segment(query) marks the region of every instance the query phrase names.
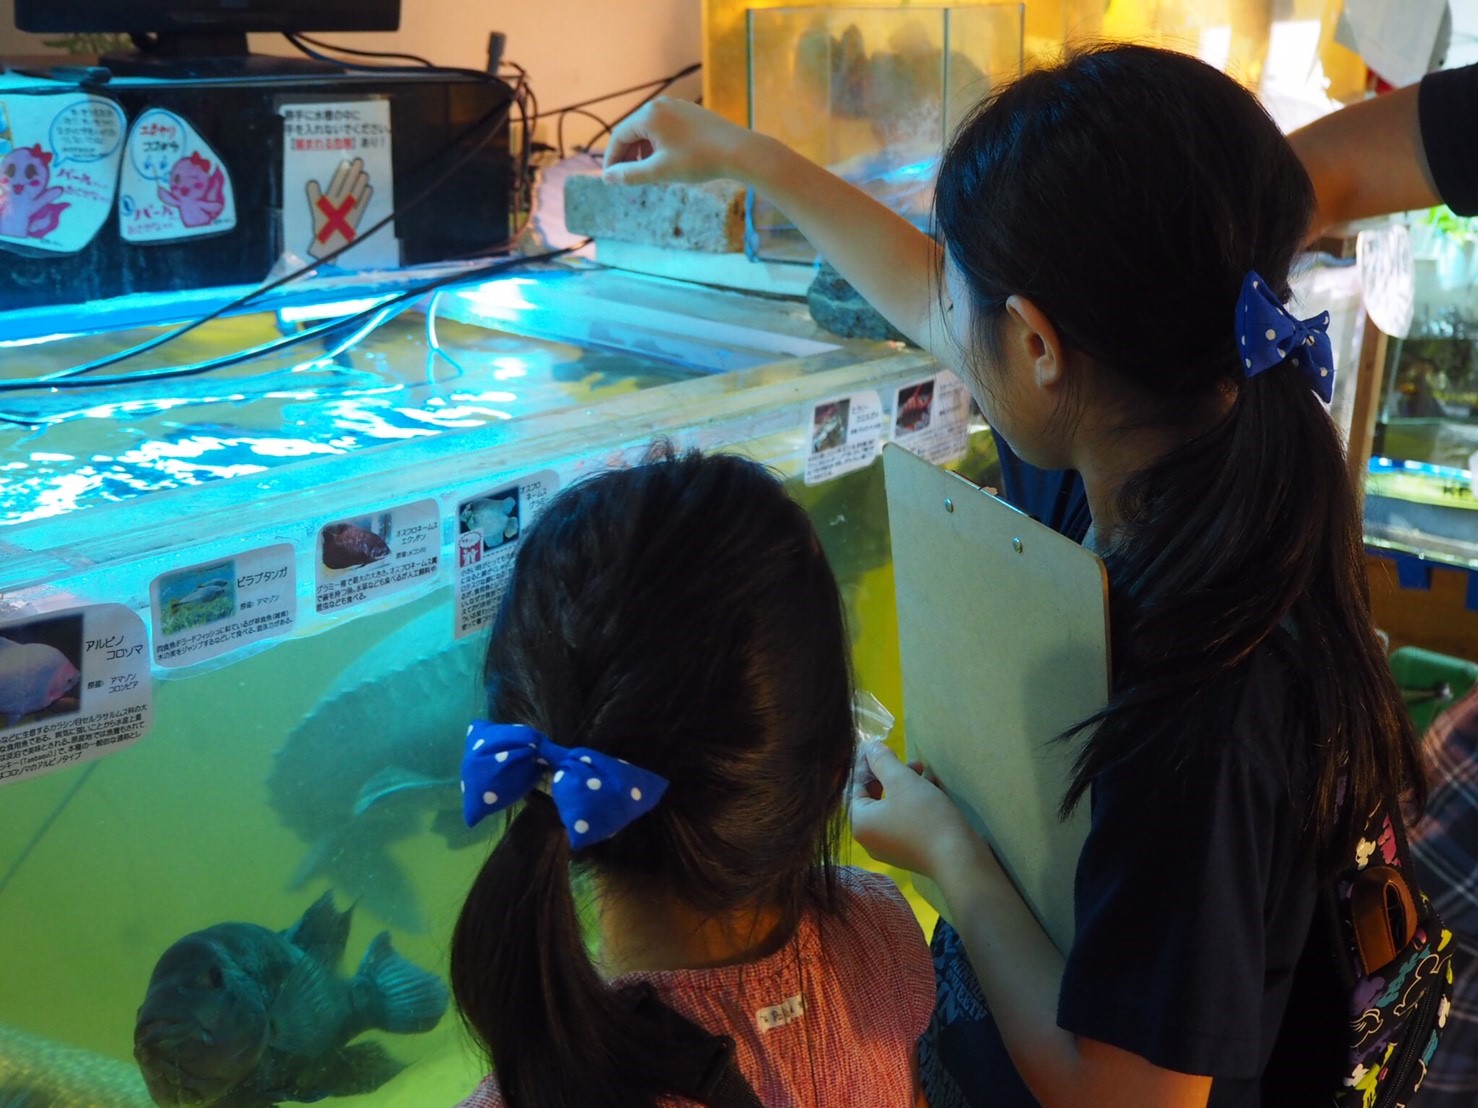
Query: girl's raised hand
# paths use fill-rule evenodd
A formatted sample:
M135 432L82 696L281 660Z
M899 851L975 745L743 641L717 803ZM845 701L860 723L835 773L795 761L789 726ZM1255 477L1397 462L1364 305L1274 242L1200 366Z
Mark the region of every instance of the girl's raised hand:
M663 181L696 183L720 177L743 178L747 148L760 137L691 102L659 96L614 127L604 155L603 176L609 183L634 185Z
M876 860L934 878L940 865L958 841L979 840L953 802L923 774L921 766L905 765L883 742L871 741L861 744L854 767L850 795L851 824L855 838Z

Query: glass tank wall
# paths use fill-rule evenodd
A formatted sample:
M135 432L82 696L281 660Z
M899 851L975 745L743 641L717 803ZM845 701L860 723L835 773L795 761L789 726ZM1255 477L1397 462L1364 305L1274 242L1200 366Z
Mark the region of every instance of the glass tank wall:
M1020 74L1022 54L1022 7L1016 3L941 8L791 7L752 10L747 13L748 126L773 137L867 191L919 226L927 228L938 164L948 137L965 113L999 84ZM814 252L771 206L751 194L747 224L750 252L768 259L812 260Z
M1472 265L1474 244L1470 241L1447 250L1447 288L1434 281L1418 283L1427 287L1408 336L1388 342L1365 498L1366 538L1376 545L1478 569L1478 294L1477 272ZM1418 270L1435 268L1430 260Z
M653 438L744 452L776 467L813 516L845 591L859 682L901 718L890 560L880 467L869 463L883 438L911 441L942 459L966 449L964 393L920 352L825 338L796 305L601 273L549 273L442 295L434 315L408 311L370 335L325 334L311 356L96 391L8 392L1 436L8 525L0 529L0 1102L101 1106L150 1104L132 1052L136 1016L158 958L181 937L232 920L282 932L328 892L339 910L354 908L343 963L351 973L382 931L411 964L444 976L451 923L489 841L459 828L455 772L467 720L478 711L483 630L520 534L544 496L595 469L640 458ZM335 1102L412 1108L453 1103L474 1085L482 1069L451 1013L426 1033L364 1035L407 1068L375 1091ZM224 321L167 350L170 363L210 358L311 322L266 313ZM42 376L142 335L77 336L9 348L5 376Z

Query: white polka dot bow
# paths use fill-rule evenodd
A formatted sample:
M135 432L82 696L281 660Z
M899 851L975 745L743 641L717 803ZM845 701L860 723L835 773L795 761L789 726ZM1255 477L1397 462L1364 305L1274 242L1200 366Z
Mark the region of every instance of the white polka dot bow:
M1250 378L1268 369L1288 361L1299 370L1322 401L1327 404L1332 400L1333 378L1333 351L1327 332L1330 316L1327 311L1306 320L1297 320L1270 291L1265 281L1253 270L1245 278L1237 309L1237 331L1245 375Z
M521 799L546 776L550 774L550 793L567 831L572 848L579 849L607 839L656 806L669 783L659 775L595 750L559 746L538 730L520 724L496 724L478 720L469 725L461 771L464 817L469 827Z

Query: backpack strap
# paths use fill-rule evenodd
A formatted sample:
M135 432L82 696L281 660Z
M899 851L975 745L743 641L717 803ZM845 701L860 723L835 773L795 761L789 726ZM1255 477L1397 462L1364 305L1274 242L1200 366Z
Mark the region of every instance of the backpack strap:
M668 1075L672 1092L713 1108L765 1108L736 1064L734 1039L726 1035L715 1035L662 1002L649 984L642 983L625 990L636 1015L656 1028L674 1045L671 1070Z

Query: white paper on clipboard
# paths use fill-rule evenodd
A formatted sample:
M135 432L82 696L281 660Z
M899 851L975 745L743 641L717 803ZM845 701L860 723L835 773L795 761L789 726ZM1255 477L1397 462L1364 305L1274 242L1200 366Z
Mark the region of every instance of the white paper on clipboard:
M1086 803L1066 822L1056 816L1082 736L1069 743L1055 741L1061 733L1104 707L1109 691L1107 576L1097 556L959 477L889 444L883 452L895 578L905 722L910 758L922 758L991 846L1054 943L1065 953L1074 936L1073 878L1089 822Z

